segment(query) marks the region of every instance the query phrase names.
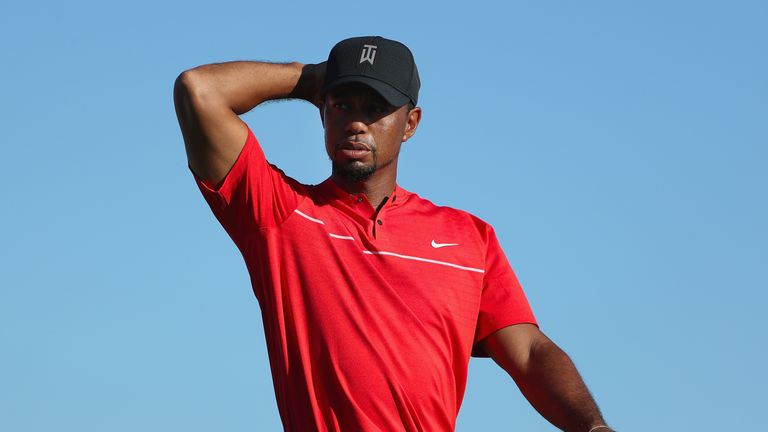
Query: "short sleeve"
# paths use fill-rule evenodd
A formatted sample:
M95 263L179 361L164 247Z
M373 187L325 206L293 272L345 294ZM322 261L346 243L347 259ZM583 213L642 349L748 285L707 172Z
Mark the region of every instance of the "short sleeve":
M289 216L298 205L303 196L306 195L304 186L284 174L280 169L268 163L258 141L249 126L245 144L233 165L217 189L203 180L188 166L203 196L217 219L242 251L247 236L255 230L277 226Z
M480 307L473 346L472 357L488 357L490 356L476 344L496 331L510 325L525 323L538 325L525 294L497 239L494 231L489 225L487 235L487 242L486 263Z

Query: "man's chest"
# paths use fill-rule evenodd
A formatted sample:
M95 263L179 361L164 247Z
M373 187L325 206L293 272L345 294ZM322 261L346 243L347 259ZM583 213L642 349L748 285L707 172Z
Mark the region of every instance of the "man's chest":
M374 218L361 218L330 206L317 206L307 199L279 229L279 238L272 239L277 246L273 251L281 263L281 271L300 276L298 281L289 275L286 280L297 282L302 296L311 305L327 309L326 301L349 302L365 309L371 307L397 317L398 312L407 313L401 308L406 308L427 323L444 325L448 321L461 328L474 329L482 289L484 252L471 231L457 223L445 220L438 214L422 214L401 208L386 212L381 212Z
M454 389L462 381L474 338L483 286L483 252L471 235L440 221L405 212L391 211L369 221L330 207L319 207L307 200L277 229L262 234L260 246L251 253L251 260L264 266L254 281L254 288L258 289L269 335L284 346L290 359L309 358L314 368L331 370L352 388L390 389L394 382L420 403L431 404L435 388ZM455 393L440 394L452 401ZM334 382L323 382L324 387L333 386Z

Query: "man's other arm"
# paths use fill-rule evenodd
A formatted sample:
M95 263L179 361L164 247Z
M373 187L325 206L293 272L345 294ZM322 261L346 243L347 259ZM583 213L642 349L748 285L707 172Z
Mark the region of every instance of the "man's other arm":
M193 172L210 185L219 186L235 162L246 140L248 126L238 117L265 101L286 98L305 99L319 106L317 93L324 73L324 65L304 65L300 63L281 64L245 61L238 61L200 66L181 73L175 81L174 90L174 101L178 119L184 140L189 164Z
M598 426L606 424L595 402L570 358L553 342L535 326L531 324L520 324L502 328L481 341L481 347L485 349L498 365L510 374L524 395L536 410L551 423L564 431L573 432L587 432ZM608 432L613 429L599 428L593 432Z

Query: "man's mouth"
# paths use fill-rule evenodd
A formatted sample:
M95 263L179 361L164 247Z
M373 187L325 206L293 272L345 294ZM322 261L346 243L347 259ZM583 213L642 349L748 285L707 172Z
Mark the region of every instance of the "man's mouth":
M370 146L366 143L361 141L347 140L342 142L336 147L336 151L345 157L351 159L359 159L364 157L368 155L372 151Z

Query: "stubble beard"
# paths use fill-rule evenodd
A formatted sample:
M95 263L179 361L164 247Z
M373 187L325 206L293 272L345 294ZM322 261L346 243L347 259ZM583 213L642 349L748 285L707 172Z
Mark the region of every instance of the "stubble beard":
M353 162L345 166L340 165L337 161L332 160L332 167L333 173L339 175L349 181L354 182L362 182L368 180L376 171L378 167L377 154L375 150L372 153L372 164L368 165L358 162Z

